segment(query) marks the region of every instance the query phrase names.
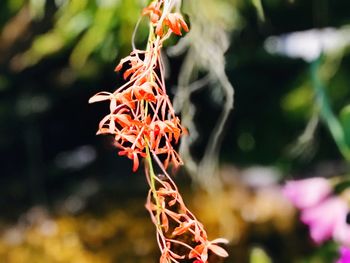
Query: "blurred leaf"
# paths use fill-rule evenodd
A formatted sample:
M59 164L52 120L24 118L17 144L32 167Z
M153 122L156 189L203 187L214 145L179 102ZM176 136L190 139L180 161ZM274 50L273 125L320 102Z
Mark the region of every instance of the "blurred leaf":
M43 18L45 11L46 0L30 0L29 5L30 3L30 9L32 17L36 19L40 19Z
M270 258L267 254L263 249L259 248L255 247L257 248L253 248L250 255L250 263L272 263L271 259Z
M62 26L63 28L59 29L70 38L75 37L91 25L93 17L90 11L86 10L78 13L71 17L67 20L66 21L62 20L58 21L58 26Z
M9 85L9 81L6 77L5 75L1 75L0 73L0 92L1 92L7 89Z
M304 116L311 112L312 106L313 96L314 96L310 81L303 81L303 82L300 86L293 89L282 99L282 106L283 110L292 115L294 115L298 117L301 116L305 117Z
M119 50L126 44L130 47L130 40L135 26L141 10L140 1L102 0L96 1L82 0L60 1L56 0L57 11L54 15L53 27L49 31L35 37L30 48L18 56L17 63L19 70L32 66L39 62L46 57L56 54L66 49L73 48L70 59L71 65L77 69L83 68L91 55L95 53L105 62L114 59ZM30 4L32 15L39 18L43 17L46 0L30 0Z
M317 107L319 108L320 115L327 126L334 140L337 145L339 150L347 161L350 161L350 149L346 141L345 134L342 126L339 119L336 117L330 104L329 97L326 91L325 83L323 81L320 75L320 66L322 62L323 57L321 56L311 64L311 74L314 91L315 91Z
M59 11L58 9L57 15L59 20L68 20L74 15L87 9L88 1L86 0L72 0L67 3L63 5L61 5Z
M104 42L113 23L113 19L116 15L114 8L101 8L97 10L95 16L95 20L92 27L87 31L79 42L75 47L71 55L71 64L76 68L81 68L86 62L91 53L95 50Z
M8 2L8 7L11 12L15 12L19 10L23 6L25 1L23 0L11 0L9 1Z
M347 143L348 147L350 147L350 104L349 104L342 109L340 113L340 121L344 131L346 143Z
M261 21L265 21L265 16L261 0L252 0L252 2L253 4L256 9L258 16Z
M58 11L56 15L58 15L58 19L54 28L50 31L35 38L30 49L23 54L21 58L22 68L36 64L45 57L55 54L68 46L85 30L89 27L92 22L92 14L87 8L87 1L78 1L72 0L67 5L63 5Z
M26 67L34 65L40 61L43 58L59 51L64 45L64 40L61 35L57 34L57 32L50 32L43 35L38 36L33 42L31 48L20 56L20 64L19 68L22 69Z
M334 188L334 192L339 194L346 190L350 188L350 181L346 180L342 181L340 183L336 184Z
M318 247L313 255L309 258L302 261L304 263L313 263L336 262L336 258L338 258L338 244L337 244L333 242L328 242L322 246Z

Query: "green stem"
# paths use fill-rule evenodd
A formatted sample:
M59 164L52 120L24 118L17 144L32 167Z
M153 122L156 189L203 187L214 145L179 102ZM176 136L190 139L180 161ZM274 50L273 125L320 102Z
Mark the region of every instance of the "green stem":
M153 164L152 159L150 152L150 150L148 144L149 144L147 138L144 138L146 143L146 160L147 164L146 165L146 169L148 169L148 171L150 182L150 186L153 197L156 203L156 209L157 217L156 215L157 221L157 228L161 227L160 216L160 208L161 208L158 197L156 189L156 176L154 172ZM143 105L145 110L145 118L147 118L148 112L148 102L143 101L142 99L142 104L146 105Z
M146 169L148 169L150 182L150 187L152 194L154 200L156 205L156 217L157 223L156 227L160 230L162 229L161 220L160 221L161 206L158 197L156 187L156 175L155 175L151 156L147 138L145 138L146 146ZM155 37L154 34L154 29L151 23L149 25L149 33L146 51L148 53L153 42ZM145 118L147 118L148 112L148 102L142 101L145 102L144 108L145 110ZM150 77L150 81L153 81L153 77L151 73Z
M328 128L336 143L338 148L342 154L344 158L348 161L350 161L350 150L346 143L344 131L339 121L334 114L331 108L329 100L326 93L326 89L325 85L322 80L319 72L321 64L322 56L321 56L311 64L312 85L314 89L316 96L316 102L319 108L321 117L328 127Z
M146 159L147 165L146 169L148 169L150 182L150 186L152 194L156 204L156 210L157 228L161 228L160 215L160 211L161 207L159 201L156 189L156 174L155 176L153 165L151 156L150 151L148 146L146 146Z

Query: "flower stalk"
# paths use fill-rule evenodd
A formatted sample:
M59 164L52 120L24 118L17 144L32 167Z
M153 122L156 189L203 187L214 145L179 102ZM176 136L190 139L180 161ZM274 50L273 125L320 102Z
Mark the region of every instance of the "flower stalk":
M145 170L146 178L150 188L147 198L146 207L156 228L157 240L161 252L160 263L177 263L183 260L191 260L196 263L207 263L211 252L223 258L228 256L227 252L217 244L228 242L224 239L217 239L209 241L203 226L185 205L176 185L166 170L169 165L176 168L183 164L182 160L173 146L187 130L182 127L166 91L164 72L164 66L161 56L161 52L164 42L173 34L181 36L183 31L189 31L186 23L180 13L178 13L180 1L174 0L154 0L142 12L143 16L148 16L150 20L150 30L146 50L139 50L134 47L129 56L121 60L115 70L122 71L126 83L113 92L99 92L89 100L90 103L108 100L110 101L110 113L101 120L97 134L112 134L115 138L114 142L119 151L119 155L124 155L133 161L133 171L138 170L140 163L140 158L145 160ZM153 163L153 159L162 171L162 175L156 175Z
M146 153L147 153L146 157L146 161L145 172L148 183L150 187L150 191L152 192L153 198L155 200L156 204L156 209L157 207L156 214L156 220L155 224L158 230L159 227L161 227L160 218L160 205L159 201L157 197L156 186L156 174L155 176L152 160L149 149L150 148L146 147Z

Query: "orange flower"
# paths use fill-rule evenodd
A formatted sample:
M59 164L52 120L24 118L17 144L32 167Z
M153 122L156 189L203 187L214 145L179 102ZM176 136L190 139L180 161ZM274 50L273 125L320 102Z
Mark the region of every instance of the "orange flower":
M182 160L178 154L173 148L172 143L177 143L181 135L184 133L185 129L181 126L179 118L176 117L170 101L165 91L163 80L163 72L160 54L161 42L156 41L147 52L135 50L127 57L120 62L116 68L117 71L121 70L124 64L128 64L131 67L124 72L124 78L130 80L113 93L105 92L99 92L89 100L90 103L110 100L110 113L101 120L97 134L114 134L117 147L121 149L118 155L124 155L133 161L133 172L139 167L139 157L146 156L146 147L149 147L150 151L157 155L166 155L164 165L166 169L171 162L175 168L182 164Z
M221 257L228 257L228 253L221 247L216 244L218 243L222 243L227 244L228 242L226 239L220 238L212 241L210 241L204 240L201 244L196 246L193 250L191 250L189 254L189 258L196 258L196 259L206 263L208 259L208 251L210 250L217 255Z
M204 233L201 230L202 226L203 227L197 220L189 219L190 220L181 223L180 226L175 228L172 234L172 235L176 236L181 235L189 231L193 232L194 236L194 240L197 242L199 242L201 237Z
M163 249L162 254L160 258L160 263L178 262L177 259L184 259L185 257L186 256L181 256L175 253L171 250L171 246L170 242L167 242L166 247Z
M147 15L150 16L150 19L152 23L157 23L162 14L162 12L160 9L162 3L157 1L152 1L149 6L143 9L142 15L145 16Z
M165 26L169 28L174 34L181 36L182 34L181 29L188 33L189 29L181 14L175 13L170 13L165 16L165 17L160 19L157 23L155 31L156 34L161 37L165 35L163 29Z
M188 259L194 259L194 262L201 263L208 263L209 251L221 257L227 257L228 253L223 248L218 245L220 243L227 243L227 239L216 239L212 241L208 241L206 232L203 226L188 209L185 205L181 196L172 180L168 174L157 176L156 180L160 185L156 192L149 191L146 206L151 215L153 221L157 227L157 235L159 245L163 253L162 254L161 262L178 262L169 258L168 252L172 252L170 244L175 243L177 248L182 246L187 252L181 256ZM183 237L196 243L193 247L182 241ZM169 226L169 222L172 222L171 227ZM166 243L168 247L164 248ZM147 182L150 182L149 177Z
M172 31L174 33L181 36L182 35L181 30L182 29L186 32L190 31L189 30L189 29L183 18L181 14L175 13L169 13L165 19L164 20L164 24L168 26Z
M149 6L143 9L142 15L145 16L149 16L151 21L155 26L155 31L157 35L161 37L165 35L163 29L166 25L174 34L182 36L182 33L181 31L182 29L188 33L189 29L181 14L175 13L162 14L161 8L163 5L163 1L159 1L155 0L156 1L151 2Z
M134 172L138 169L139 165L139 160L138 155L142 156L143 158L146 157L146 154L137 150L129 148L125 148L122 150L117 153L121 156L126 155L129 159L133 160L133 172Z

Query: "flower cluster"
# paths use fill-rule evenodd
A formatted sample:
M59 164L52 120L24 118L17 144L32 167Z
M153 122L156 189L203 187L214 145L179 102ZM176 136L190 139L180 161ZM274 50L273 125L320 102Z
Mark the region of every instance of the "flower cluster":
M115 144L120 150L118 155L124 155L133 161L133 171L137 170L139 166L139 157L146 157L146 146L153 153L157 155L164 155L164 165L166 168L170 162L176 167L182 164L182 160L178 154L173 148L172 143L178 141L180 136L186 131L181 125L179 118L175 116L175 112L166 92L164 77L164 67L160 53L164 41L173 33L181 35L181 28L188 32L188 28L180 14L170 12L176 2L171 1L158 0L151 3L148 7L144 9L143 14L150 16L152 27L149 38L148 45L146 50L133 50L130 55L122 60L116 68L116 71L121 71L127 65L123 75L127 82L112 93L106 92L101 92L92 97L89 101L90 103L108 100L110 101L110 113L101 120L97 134L113 134L115 138Z
M332 238L337 242L345 246L350 247L350 226L347 222L347 218L349 214L349 208L345 200L338 196L332 194L332 187L329 182L329 181L323 178L312 178L296 181L292 181L287 183L284 189L284 194L297 208L301 209L301 221L310 227L310 235L312 239L316 244L320 244Z
M181 14L175 12L171 12L176 2L171 0L165 1L167 0L155 0L147 7L143 11L143 15L149 15L152 25L155 29L155 32L158 36L163 37L171 32L177 35L182 35L181 31L182 29L188 33L189 29L183 18ZM169 31L165 31L164 28L170 29Z
M208 239L207 234L202 225L188 209L185 205L172 179L167 174L156 177L158 188L154 191L150 190L147 199L146 207L150 214L153 222L157 227L157 238L158 244L161 250L161 254L160 263L178 262L178 260L189 259L193 259L195 263L207 263L209 254L213 253L220 257L227 257L228 253L221 247L216 244L221 243L228 243L226 239L220 238L210 241ZM148 175L149 183L150 179Z
M108 100L110 101L110 113L102 119L99 125L98 134L114 134L115 144L120 150L118 155L124 155L133 160L133 171L138 170L140 157L146 159L145 171L150 188L146 206L157 229L157 239L161 252L160 263L178 263L180 259L190 260L195 263L208 263L210 252L222 257L227 257L228 253L216 244L228 242L224 239L217 239L209 241L203 226L187 208L182 199L175 184L165 170L170 163L175 167L183 163L172 144L177 143L179 139L186 131L181 125L179 119L175 114L174 110L166 91L164 76L164 67L161 55L161 51L164 42L171 34L182 35L182 30L188 31L187 25L180 14L172 11L180 1L174 0L156 0L151 2L149 6L144 9L142 15L150 17L150 32L146 51L134 48L129 56L121 60L115 70L124 72L123 76L126 82L114 92L99 92L89 100L90 103ZM155 175L153 167L152 156L162 170L164 175ZM164 160L160 162L160 156Z

